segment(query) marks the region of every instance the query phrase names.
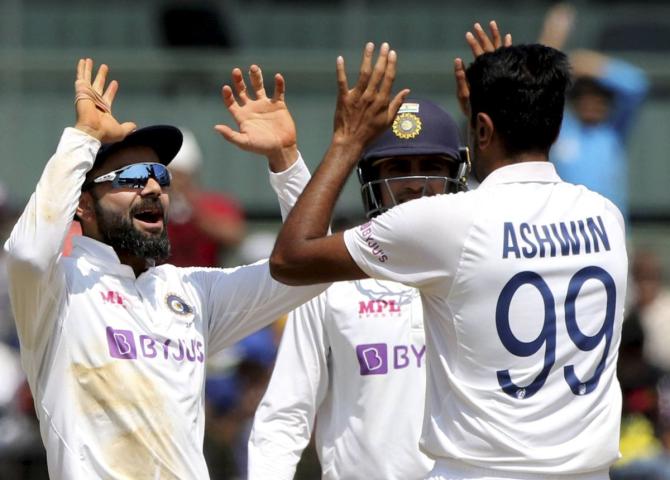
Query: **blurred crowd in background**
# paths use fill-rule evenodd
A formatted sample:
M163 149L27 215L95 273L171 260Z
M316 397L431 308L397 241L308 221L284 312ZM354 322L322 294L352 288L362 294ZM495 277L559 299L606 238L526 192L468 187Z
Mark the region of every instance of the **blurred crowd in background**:
M630 171L638 167L630 163L627 143L645 99L654 86L644 69L604 52L582 49L569 51L574 69L575 81L560 138L552 152L552 159L563 179L587 185L616 202L628 220L630 269L628 300L620 350L618 370L624 397L621 437L621 460L612 471L613 479L670 479L670 289L665 271L670 251L670 241L647 244L637 239L635 229L645 227L665 231L669 227L670 204L652 218L630 214ZM203 178L208 175L198 137L204 134L188 125L181 125L185 138L183 149L171 165L173 182L168 230L174 254L169 261L180 266L222 266L253 262L270 255L276 228L258 229L245 204L236 195L204 187ZM206 385L207 415L205 451L212 479L245 479L247 440L254 412L267 386L285 318L278 318L275 324L247 338L208 361L209 378ZM44 452L30 394L19 361L17 336L13 324L2 253L0 250L0 379L0 479L27 480L47 478ZM234 48L241 25L228 25L224 14L210 5L185 2L171 5L162 14L166 46ZM547 14L537 40L562 49L574 30L579 7L547 4ZM12 199L6 187L13 179L0 177L0 241L4 242L26 199ZM296 478L320 479L320 471L313 447L304 453ZM664 31L661 24L649 26L656 36L649 40L650 50L660 48L657 42L670 39L670 18ZM635 48L644 40L628 33L613 36L614 40ZM339 221L343 226L358 220L359 212L349 212ZM285 2L265 2L271 9ZM308 127L297 121L298 133ZM264 219L267 223L280 221L276 218ZM670 49L670 40L665 45L665 53ZM51 152L44 151L44 163ZM71 234L79 234L75 224Z

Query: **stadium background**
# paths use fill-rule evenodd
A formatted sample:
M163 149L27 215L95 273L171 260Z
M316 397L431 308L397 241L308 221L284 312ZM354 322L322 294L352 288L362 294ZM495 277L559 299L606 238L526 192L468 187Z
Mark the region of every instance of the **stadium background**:
M64 127L74 123L73 84L76 59L87 56L108 65L121 87L115 103L115 117L142 125L165 123L188 127L196 133L204 154L203 186L231 194L244 205L251 232L276 231L279 219L275 197L267 183L266 162L234 148L212 130L215 123L233 124L220 98L220 87L229 81L232 68L260 64L268 86L273 73L283 72L287 85L287 102L297 124L299 147L310 168L317 166L329 142L335 98L334 58L342 53L353 76L365 41L389 41L399 54L399 71L396 87L411 87L414 95L432 99L456 114L452 67L453 57L472 58L462 36L477 21L497 20L503 31L513 33L515 44L536 41L546 12L553 2L522 0L413 0L273 0L220 0L215 2L155 0L0 0L0 177L14 206L21 206L31 192ZM622 58L643 68L650 77L651 90L629 140L631 244L649 246L660 253L666 272L670 272L670 2L666 1L580 1L572 2L577 10L577 23L565 49L589 48ZM357 181L352 177L337 207L339 216L358 216L361 212Z
M300 148L310 167L317 165L330 139L335 93L334 60L343 53L350 69L356 68L363 42L388 40L399 53L399 75L395 86L410 86L415 95L434 99L456 113L451 62L456 55L471 58L462 36L475 20L497 19L503 30L513 32L515 44L536 40L549 2L525 1L443 1L357 0L309 1L229 0L202 4L211 11L194 12L201 2L191 1L179 3L163 0L3 0L0 4L0 156L0 178L7 184L11 198L21 205L31 191L48 156L52 153L63 127L73 123L72 82L76 59L84 55L109 64L121 86L115 107L117 117L142 124L165 123L188 126L197 134L205 155L205 187L230 192L242 201L251 220L277 219L276 201L266 182L265 162L235 149L213 131L213 124L231 121L219 97L220 86L229 81L231 68L259 62L267 77L278 71L286 75L287 101L297 123ZM662 242L670 217L670 160L670 55L670 2L576 1L577 24L566 48L591 48L620 56L647 70L653 86L629 142L632 226L632 239L655 243L670 255L670 242ZM339 212L361 212L357 185L352 180L338 205ZM170 22L166 9L186 7Z

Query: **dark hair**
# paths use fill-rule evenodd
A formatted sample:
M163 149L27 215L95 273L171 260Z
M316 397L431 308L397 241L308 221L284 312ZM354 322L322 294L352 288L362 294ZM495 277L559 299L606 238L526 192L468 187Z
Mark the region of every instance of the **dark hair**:
M565 54L553 48L536 44L500 48L492 52L481 55L465 70L470 89L471 123L474 126L477 115L480 111L489 115L501 137L508 154L514 154L529 151L547 152L557 137L560 130L565 103L566 91L570 83L570 69L568 60Z

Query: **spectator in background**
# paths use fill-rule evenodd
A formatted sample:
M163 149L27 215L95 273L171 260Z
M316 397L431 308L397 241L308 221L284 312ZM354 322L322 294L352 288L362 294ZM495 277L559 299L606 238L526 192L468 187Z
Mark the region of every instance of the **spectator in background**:
M618 366L618 374L624 398L622 416L621 449L622 457L619 464L627 467L621 472L635 472L643 476L623 476L615 478L670 478L645 476L640 473L651 467L656 468L664 457L666 468L670 465L668 451L657 458L656 453L670 448L670 408L658 408L660 402L670 406L670 391L668 382L670 371L670 352L667 346L670 341L670 292L662 285L662 269L659 257L651 250L644 248L637 251L631 262L631 304L627 311L622 330L622 336ZM651 456L654 462L647 463Z
M663 287L663 274L660 259L655 252L647 249L642 249L635 253L632 264L632 283L633 305L630 309L631 313L637 316L644 335L643 354L646 361L665 374L670 374L670 312L670 290Z
M567 182L584 185L612 200L619 208L627 221L628 217L628 167L625 145L628 134L634 124L635 118L648 91L648 79L642 70L619 59L614 59L590 50L576 50L569 55L573 73L573 84L558 140L551 150L550 157L562 179ZM557 4L547 14L539 42L558 49L562 49L574 25L575 11L569 4Z
M670 479L670 376L665 376L658 384L656 389L658 398L657 402L658 420L656 427L657 443L642 456L611 470L611 480L665 480Z
M184 138L181 149L169 166L172 175L171 198L169 215L168 232L171 245L171 255L168 262L183 267L193 266L214 267L221 265L226 254L239 245L245 236L245 222L242 208L234 199L219 193L202 191L198 177L202 167L202 153L194 134L187 129L181 128Z

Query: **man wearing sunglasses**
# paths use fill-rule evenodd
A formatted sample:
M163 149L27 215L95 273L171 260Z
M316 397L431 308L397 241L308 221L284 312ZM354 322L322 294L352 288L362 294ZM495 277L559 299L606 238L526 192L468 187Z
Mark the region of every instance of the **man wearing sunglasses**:
M324 287L292 288L271 280L266 262L232 269L178 268L167 264L154 266L167 257L170 246L165 232L170 180L166 166L179 150L183 136L174 126L155 126L135 130L134 123L119 123L110 112L118 86L114 80L106 87L107 66L102 65L93 79L93 62L88 59L79 61L75 85L77 124L65 130L54 156L50 159L26 208L6 244L12 304L20 338L22 363L31 386L52 479L208 479L203 453L205 357L246 336L323 291ZM239 132L221 124L215 128L233 144L268 157L272 182L285 216L310 176L296 149L295 126L285 106L283 77L276 75L274 97L266 97L260 68L252 66L250 76L255 98L248 97L241 70L232 70L237 99L228 85L223 88L223 101L238 125ZM63 241L75 215L81 223L83 235L74 239L71 257L60 256Z

